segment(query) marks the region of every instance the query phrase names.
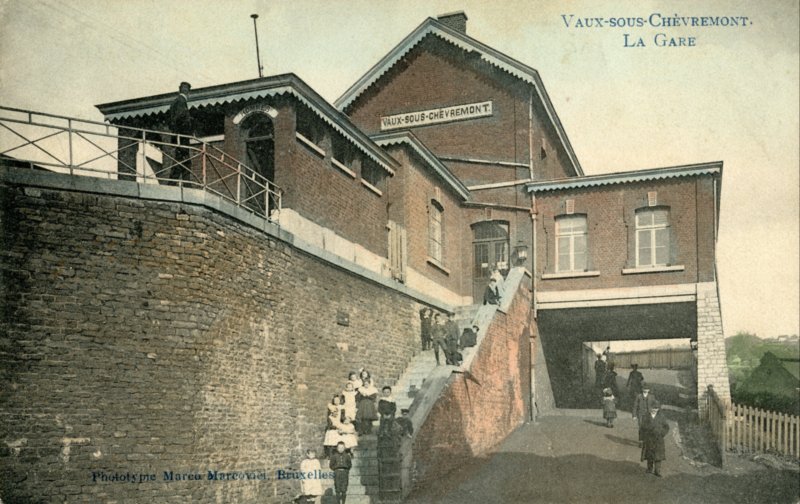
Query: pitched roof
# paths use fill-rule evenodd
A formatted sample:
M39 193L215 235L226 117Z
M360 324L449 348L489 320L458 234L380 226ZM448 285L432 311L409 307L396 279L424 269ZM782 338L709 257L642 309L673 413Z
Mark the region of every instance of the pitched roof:
M296 75L290 73L279 75L194 89L190 93L188 103L190 108L220 105L249 99L288 95L292 96L312 110L318 116L335 130L357 146L369 157L392 174L398 163L370 140L368 136L351 123L349 118L330 104ZM162 94L96 105L107 121L113 123L129 118L150 116L167 112L177 93Z
M338 109L343 111L353 104L357 98L387 72L405 55L429 35L435 36L466 51L477 53L484 61L533 86L539 97L576 174L579 176L584 175L582 169L539 75L536 70L490 47L463 33L453 29L433 18L428 18L415 29L350 87L334 104Z
M611 173L573 178L566 178L528 183L525 187L532 193L572 189L617 184L655 180L711 174L721 174L723 161L712 162L632 171Z
M402 131L398 132L383 133L371 136L371 138L378 146L385 147L392 145L406 145L422 159L434 173L440 177L453 191L465 201L470 199L470 191L422 142L410 131Z

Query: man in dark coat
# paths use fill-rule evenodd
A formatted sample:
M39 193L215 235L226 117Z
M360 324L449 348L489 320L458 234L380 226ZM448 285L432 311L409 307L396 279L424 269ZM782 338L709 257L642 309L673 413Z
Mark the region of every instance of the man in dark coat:
M650 393L649 386L642 382L642 392L639 393L635 399L633 404L632 413L633 418L637 419L639 429L638 438L640 447L642 446L644 433L643 430L643 424L646 416L653 407L658 403L654 395Z
M170 175L170 179L174 180L189 179L191 171L189 160L189 149L186 147L189 143L189 138L183 135L193 135L193 121L188 106L188 96L191 86L188 82L182 82L179 87L179 94L172 103L168 112L168 123L170 130L180 136L174 137L173 143L178 144L175 150L175 163L172 167Z
M351 455L346 452L344 443L340 441L337 445L336 451L330 455L329 466L334 472L334 486L338 504L345 504L347 491L349 482L349 471L352 466L352 462Z
M460 336L457 323L455 321L453 313L450 313L445 324L446 346L446 363L452 365L458 365L457 360L457 356L459 348L459 336Z
M642 392L642 386L644 379L642 373L638 371L638 364L634 363L632 366L632 370L629 374L626 385L628 389L628 393L631 401L635 401L636 397Z
M617 383L617 374L613 363L608 363L603 383L603 388L611 388L614 397L619 397L619 391Z
M661 476L660 469L661 462L665 460L665 442L664 438L669 431L669 426L666 420L659 411L658 402L645 416L643 423L643 435L642 460L647 460L647 472L659 477Z
M421 332L421 336L422 350L424 351L430 349L431 345L432 312L431 308L424 307L420 310Z
M604 382L606 371L606 364L602 357L602 354L597 354L597 359L594 364L595 374L595 386L598 390L602 390L604 387Z
M500 305L500 296L499 291L496 280L493 278L491 278L487 287L484 293L484 299L483 304Z

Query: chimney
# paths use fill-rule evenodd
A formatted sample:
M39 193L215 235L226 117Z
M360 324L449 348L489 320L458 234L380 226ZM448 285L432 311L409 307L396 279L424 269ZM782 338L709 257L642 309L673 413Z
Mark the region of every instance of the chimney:
M462 11L455 12L444 14L437 16L437 20L441 23L456 31L466 34L467 15Z

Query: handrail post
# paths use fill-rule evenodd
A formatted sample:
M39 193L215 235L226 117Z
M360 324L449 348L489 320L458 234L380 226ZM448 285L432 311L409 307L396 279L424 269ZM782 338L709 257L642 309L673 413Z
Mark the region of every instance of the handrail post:
M69 163L70 175L74 174L73 173L74 160L73 159L73 148L72 123L72 119L68 119L68 139L69 159Z
M241 163L237 163L236 194L236 201L237 205L241 205L241 175L242 177Z
M201 159L201 166L202 188L205 190L207 184L206 175L207 149L207 145L204 141L202 144Z
M142 176L146 175L146 167L147 163L145 151L146 147L146 133L142 130L142 138L140 148L142 160ZM138 169L136 169L136 175L138 175ZM133 179L136 180L136 178Z

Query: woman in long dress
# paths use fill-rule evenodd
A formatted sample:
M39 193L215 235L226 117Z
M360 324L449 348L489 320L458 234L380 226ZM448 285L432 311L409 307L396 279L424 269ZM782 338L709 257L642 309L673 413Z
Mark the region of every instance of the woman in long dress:
M352 420L356 418L357 411L356 396L357 393L353 385L353 382L348 381L345 386L345 390L341 393L343 400L344 416L348 417Z
M357 437L354 425L352 423L350 418L346 416L344 420L340 425L338 431L340 436L340 440L344 443L346 449L349 450L353 447L358 446L358 437Z
M379 393L371 378L367 378L363 386L359 389L357 397L357 404L356 427L358 434L363 435L372 433L373 421L378 419L376 401Z
M337 445L342 439L339 430L342 424L339 418L339 413L333 413L328 416L328 428L325 434L323 445L324 445L326 456L330 456L335 450Z

